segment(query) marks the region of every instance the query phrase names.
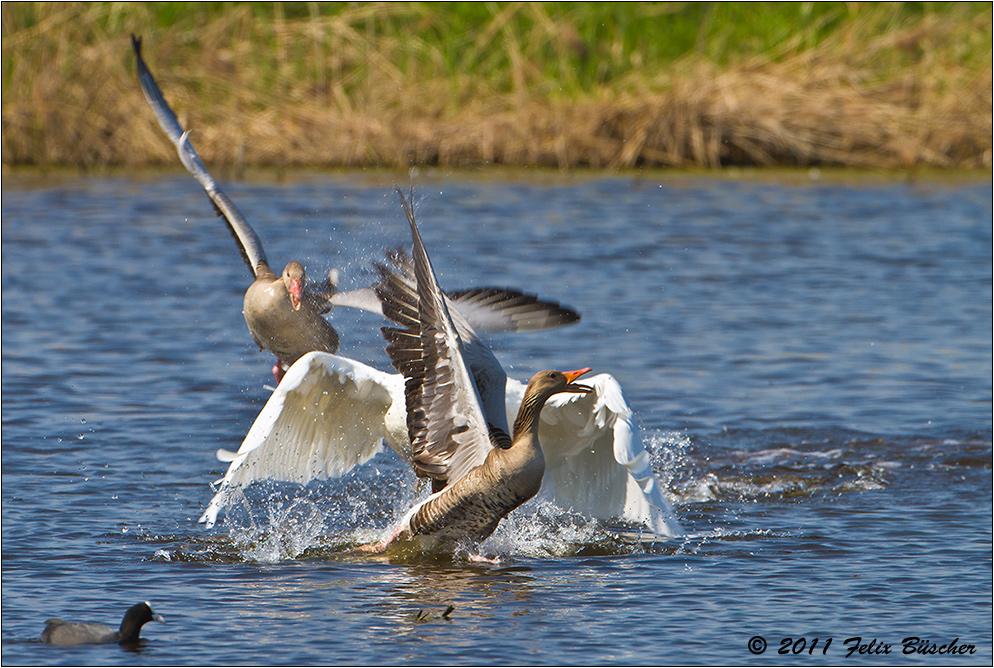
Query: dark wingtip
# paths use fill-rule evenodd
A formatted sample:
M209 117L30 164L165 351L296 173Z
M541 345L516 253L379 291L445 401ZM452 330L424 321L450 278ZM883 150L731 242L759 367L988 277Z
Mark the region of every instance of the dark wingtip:
M133 33L131 33L131 40L133 48L137 56L141 58L141 50L142 40L140 36L137 36Z

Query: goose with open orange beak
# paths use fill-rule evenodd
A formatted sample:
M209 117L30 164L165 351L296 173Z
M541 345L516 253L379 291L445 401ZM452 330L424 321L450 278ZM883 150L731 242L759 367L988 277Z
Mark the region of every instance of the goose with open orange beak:
M410 509L383 541L359 549L363 551L380 551L395 540L427 535L446 542L483 541L493 533L503 518L540 492L546 463L539 440L539 416L548 399L559 393L590 393L592 388L575 381L591 370L587 368L564 372L552 370L538 372L529 380L512 429L508 431L504 397L506 374L488 347L464 324L458 327L447 307L417 227L410 202L398 188L410 226L417 300L385 270L379 291L385 314L403 327L382 328L392 363L405 377L408 434L411 442L413 466L420 476L432 478L436 492Z
M538 437L539 415L547 400L557 393L567 392L585 394L591 391L590 387L572 381L591 370L586 369L564 372L549 370L536 373L528 383L510 438L493 428L484 442L491 446L482 462L463 475L449 473L450 484L409 511L402 522L396 538L431 535L437 539L459 541L467 538L480 542L491 535L505 516L537 494L541 488L545 469L545 459ZM434 433L429 424L428 434Z
M225 508L240 505L246 497L240 491L260 480L276 480L304 485L313 480L337 479L361 465L376 461L387 446L432 484L432 491L446 496L414 518L415 510L397 529L398 536L413 520L418 531L447 526L452 534L482 536L509 508L490 505L481 515L480 526L457 526L451 516L473 484L458 481L479 465L502 476L502 489L527 497L540 477L542 486L536 497L568 512L604 522L605 529L648 541L683 534L636 424L618 380L606 373L591 374L585 369L561 374L564 389L542 403L539 388L544 371L534 378L530 389L507 374L477 332L505 322L520 330L514 321L548 325L549 319L533 310L527 301L506 301L489 289L441 296L419 237L414 237L421 256L417 263L406 253L381 270L381 280L374 289L383 312L396 326L383 329L391 362L400 374L387 373L350 359L324 353L309 353L295 364L264 407L236 453L221 449L217 457L229 465L200 521L211 528ZM484 308L495 302L509 307L483 313ZM539 447L531 440L537 414ZM463 299L467 296L481 300L471 309ZM403 199L413 233L413 214ZM503 475L512 464L520 470ZM514 436L526 435L513 447ZM529 427L511 431L511 424ZM488 498L501 499L498 490Z

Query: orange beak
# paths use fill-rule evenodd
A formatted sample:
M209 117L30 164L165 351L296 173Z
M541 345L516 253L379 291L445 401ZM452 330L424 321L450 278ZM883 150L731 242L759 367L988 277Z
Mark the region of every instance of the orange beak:
M580 393L588 393L592 391L592 388L586 385L578 384L573 381L592 370L588 367L577 370L564 372L562 373L566 378L568 383L566 387L566 391Z

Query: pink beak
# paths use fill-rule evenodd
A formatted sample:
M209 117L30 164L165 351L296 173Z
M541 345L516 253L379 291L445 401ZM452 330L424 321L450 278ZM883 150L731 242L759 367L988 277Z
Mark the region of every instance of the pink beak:
M289 289L289 294L292 306L295 311L300 309L302 296L302 282L298 279L291 279Z

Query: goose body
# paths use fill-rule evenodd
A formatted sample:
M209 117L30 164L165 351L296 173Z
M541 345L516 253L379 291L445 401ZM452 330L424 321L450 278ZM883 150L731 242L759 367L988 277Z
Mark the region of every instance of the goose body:
M306 279L303 266L298 262L294 261L288 264L281 277L276 277L271 271L261 272L245 293L243 312L251 334L260 349L272 351L279 360L278 366L282 369L287 368L308 352L315 351L335 353L339 345L339 334L322 315L321 299L303 289ZM278 380L282 377L282 373L277 373Z
M398 188L411 230L417 300L413 303L411 292L385 275L378 293L384 305L384 313L400 326L382 328L391 362L404 375L408 433L417 474L432 478L440 490L412 508L384 541L362 549L378 551L396 539L424 535L455 541L487 539L506 515L540 492L546 464L539 440L539 416L549 397L562 392L589 393L593 388L573 382L591 369L587 368L572 372L544 371L533 376L526 388L509 437L503 403L507 378L495 357L463 321L458 329L449 311L415 221L412 205Z
M308 287L303 265L298 261L290 261L279 276L272 270L265 254L261 240L236 206L220 188L208 172L173 111L168 104L141 55L141 39L131 35L140 86L161 127L176 147L182 163L205 190L218 216L223 219L236 242L243 259L253 275L254 280L245 293L243 312L249 331L260 349L272 351L278 359L273 371L278 382L285 370L309 351L337 352L340 336L322 315L330 310L335 289L330 279L315 287Z
M591 388L571 382L590 369L564 374L553 371L537 373L528 384L510 438L503 402L507 376L491 352L463 321L457 329L438 283L415 221L412 205L398 189L410 226L417 300L412 302L410 290L400 289L386 274L378 292L386 315L402 326L382 328L391 362L404 375L408 430L415 468L420 475L433 478L439 491L410 510L384 545L399 537L430 535L457 540L467 538L480 541L492 534L503 517L538 493L545 469L544 457L538 439L538 416L547 399L557 392L590 392Z
M218 450L218 459L230 464L200 521L210 527L240 489L262 479L307 484L310 480L336 478L377 456L385 443L413 465L419 475L432 479L436 493L444 492L450 478L456 480L484 461L491 449L488 444L462 451L459 456L443 447L426 447L417 440L425 407L415 404L412 384L401 375L386 373L346 357L311 352L292 366L255 421L237 452ZM678 535L683 532L652 468L649 453L642 443L620 385L609 373L584 379L591 393L557 393L547 400L537 422L545 471L537 497L591 518L625 525L648 539ZM449 312L454 330L443 336L454 342L473 375L472 384L496 395L502 408L485 408L486 420L496 433L510 433L506 425L517 416L525 398L526 386L506 374L472 328L482 318L491 329L493 318L507 320L506 313L485 309L477 316L473 307L464 310L458 296L436 300ZM416 282L412 263L398 262L398 272L381 267L383 279L376 289L383 299L383 313L399 325L387 338L393 363L409 376L420 367L420 323ZM505 466L502 447L494 456L495 466ZM402 525L419 509L413 507ZM439 505L430 496L424 503Z
M308 284L304 266L296 259L286 265L281 275L275 273L267 260L261 240L234 203L211 177L173 111L169 106L141 54L141 39L132 35L132 43L140 86L162 129L176 147L181 162L205 190L217 215L225 221L254 280L245 292L243 313L251 336L260 349L272 352L278 358L273 373L278 383L290 366L306 353L313 351L336 353L339 346L339 334L324 317L333 307L346 306L382 313L380 302L372 288L337 291L331 276L319 283ZM578 321L579 315L576 311L510 288L483 287L460 291L448 297L476 327L484 331L520 331L558 326Z
M592 391L590 387L571 382L590 369L583 369L572 372L542 371L530 380L516 418L513 437L509 443L493 443L482 462L472 468L463 476L449 482L444 488L410 510L401 522L397 537L431 535L437 539L457 541L464 539L482 541L491 535L505 516L533 497L540 491L545 470L545 460L538 434L538 417L546 401L555 393L564 392L586 393ZM499 441L501 437L490 436L488 440Z
M105 644L109 643L132 644L139 642L141 627L149 621L165 621L160 615L156 614L148 602L133 605L126 613L119 628L115 629L105 624L93 622L69 622L59 619L51 619L46 622L46 627L40 637L41 642L54 645L69 646L88 644Z

